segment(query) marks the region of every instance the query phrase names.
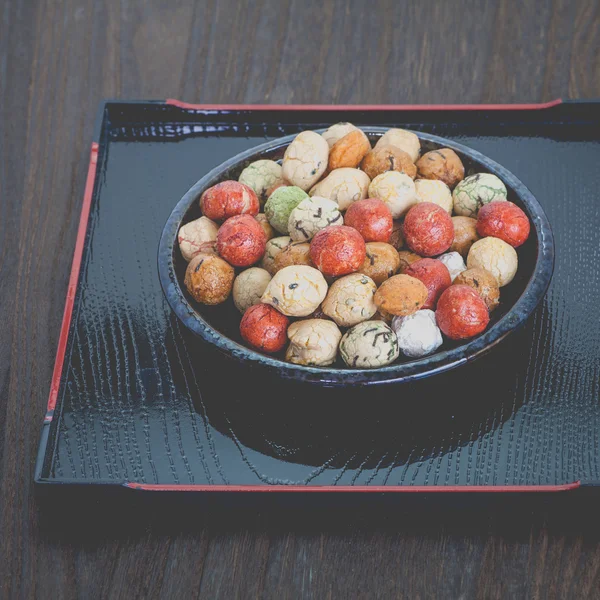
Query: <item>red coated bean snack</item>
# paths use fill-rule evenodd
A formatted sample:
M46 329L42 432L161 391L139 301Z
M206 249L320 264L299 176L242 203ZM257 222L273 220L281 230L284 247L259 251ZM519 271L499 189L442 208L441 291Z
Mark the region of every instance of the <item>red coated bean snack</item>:
M412 251L424 257L430 257L440 255L450 248L454 239L454 230L452 220L448 213L435 203L423 202L412 207L405 218L403 230L406 244Z
M260 208L260 204L255 192L248 186L236 181L224 181L208 189L201 195L200 202L200 208L204 216L219 222L223 221L233 216L247 213L254 216L258 214Z
M312 239L310 247L310 255L314 264L324 275L334 277L348 274L357 271L362 265L366 255L366 245L360 234L353 228L346 226L331 226L319 231Z
M287 330L289 323L289 319L271 306L263 303L252 306L246 310L240 324L240 332L243 339L249 344L255 348L267 353L274 353L283 349L287 340Z
M393 223L391 212L387 205L379 199L373 198L359 200L350 205L345 215L345 224L357 230L366 242L389 242L392 233Z
M252 265L261 259L265 252L266 242L266 236L263 228L257 220L249 215L239 215L230 218L222 225L217 234L217 251L219 255L233 266L243 267Z
M452 285L443 292L438 301L436 312L436 321L441 331L452 340L468 339L481 333L487 326L489 322L489 312L484 301L471 287L464 285Z
M521 246L528 238L530 231L530 225L529 220L525 212L513 203L504 201L506 202L492 202L481 207L478 214L477 221L477 233L482 237L497 237L515 248Z

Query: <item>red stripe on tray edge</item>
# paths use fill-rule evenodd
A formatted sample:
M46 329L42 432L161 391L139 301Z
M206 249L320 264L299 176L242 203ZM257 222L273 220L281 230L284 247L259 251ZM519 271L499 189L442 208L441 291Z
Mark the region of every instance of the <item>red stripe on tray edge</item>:
M500 104L391 104L340 105L302 104L194 104L172 99L166 99L165 104L191 110L323 110L327 111L350 110L370 111L381 110L423 110L427 111L444 110L540 110L560 105L563 101L559 98L548 102L542 103Z
M194 484L180 485L150 484L127 482L124 486L134 490L172 492L261 492L265 493L292 492L362 492L381 493L385 492L400 493L459 492L463 493L474 492L502 492L506 493L529 492L556 492L573 490L580 487L580 480L569 484L547 485L522 485L485 486L477 485L471 486L465 485L459 486L323 486L281 485L198 485Z
M72 313L79 275L90 210L97 163L98 149L98 143L92 142L89 165L77 235L71 269L58 345L47 407L48 414L45 419L45 424L53 419L51 412L55 408L59 389Z

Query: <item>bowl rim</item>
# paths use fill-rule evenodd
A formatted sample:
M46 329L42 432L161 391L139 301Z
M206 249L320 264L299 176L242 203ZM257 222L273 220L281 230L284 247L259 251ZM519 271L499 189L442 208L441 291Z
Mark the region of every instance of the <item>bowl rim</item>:
M485 354L510 334L522 326L542 299L550 283L554 266L554 239L550 224L544 210L532 193L512 172L483 154L460 143L431 134L407 130L416 135L420 140L434 143L465 155L499 177L508 187L512 188L527 210L538 240L538 248L534 269L522 293L505 315L481 335L462 345L415 360L371 369L348 369L297 365L260 353L238 343L218 331L202 318L186 298L176 275L173 257L178 232L186 213L204 190L220 181L224 173L252 159L259 160L264 151L275 152L289 145L297 134L288 135L256 146L235 155L214 168L194 184L178 202L166 222L160 240L158 250L158 269L160 282L167 301L174 313L186 327L222 352L246 364L256 365L275 372L281 377L295 379L324 386L379 384L417 380L455 368ZM366 126L361 128L368 136L382 136L390 127ZM326 129L314 129L319 134Z

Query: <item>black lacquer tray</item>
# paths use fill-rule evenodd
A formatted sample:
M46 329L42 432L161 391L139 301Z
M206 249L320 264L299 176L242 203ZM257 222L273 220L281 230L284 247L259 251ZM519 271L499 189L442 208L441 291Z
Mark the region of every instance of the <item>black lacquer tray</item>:
M121 485L136 489L195 491L556 491L600 483L600 322L597 305L600 292L600 103L576 102L516 106L378 107L199 106L168 102L107 102L102 107L95 138L51 392L36 469L37 483ZM555 234L556 258L554 277L546 297L526 326L478 361L426 380L374 388L322 389L267 377L226 358L182 327L164 300L157 274L157 245L164 223L177 201L206 172L238 152L279 136L322 127L338 121L350 121L358 125L399 126L443 136L472 147L508 168L534 193L548 215Z

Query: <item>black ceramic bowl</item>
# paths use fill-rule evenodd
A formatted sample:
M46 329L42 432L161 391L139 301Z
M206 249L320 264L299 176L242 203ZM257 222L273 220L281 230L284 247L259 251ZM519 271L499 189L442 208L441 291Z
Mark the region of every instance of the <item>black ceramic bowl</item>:
M391 365L382 368L358 370L346 368L341 360L330 367L308 367L295 365L284 361L282 356L269 356L247 348L239 334L240 314L235 308L231 299L219 306L210 307L197 304L186 291L183 282L187 264L182 257L177 244L177 232L182 225L201 216L198 201L203 191L221 181L238 178L239 174L249 163L261 159L281 160L286 148L295 136L287 136L261 145L237 155L211 171L194 185L177 204L164 227L159 246L158 260L159 276L167 301L177 316L186 327L222 352L250 366L261 367L278 376L326 386L341 386L409 381L430 376L464 364L482 355L523 324L539 303L546 291L552 275L554 259L554 243L551 229L544 211L531 193L512 173L480 153L460 144L432 135L417 133L420 138L423 152L443 147L453 148L465 165L466 175L478 172L488 172L496 175L506 184L509 200L520 206L530 218L532 227L528 241L518 249L519 268L515 279L501 290L501 305L492 313L490 324L484 333L465 343L446 340L438 353L416 360L400 359ZM373 143L385 132L386 128L369 127L363 128Z

